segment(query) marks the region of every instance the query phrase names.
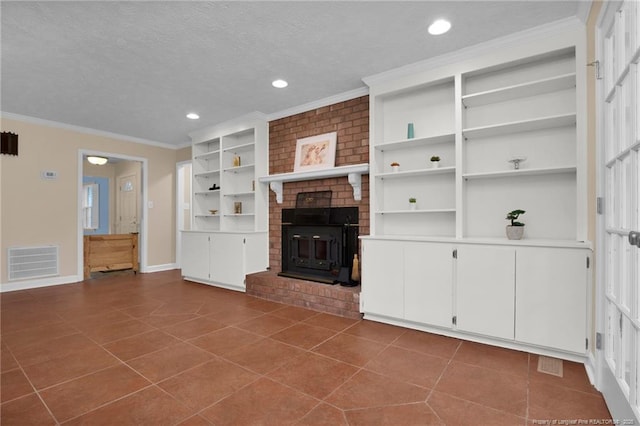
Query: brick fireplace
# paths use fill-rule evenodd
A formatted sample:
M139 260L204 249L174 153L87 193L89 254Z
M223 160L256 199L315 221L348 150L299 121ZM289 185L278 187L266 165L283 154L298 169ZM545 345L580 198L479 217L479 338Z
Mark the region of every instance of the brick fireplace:
M284 183L282 204L277 204L274 192L269 193L269 223L270 271L247 276L247 293L263 298L348 317L359 318L359 297L360 287L342 287L338 285L329 285L291 278L276 276L281 270L282 209L294 209L297 193L329 190L333 193L331 207L358 207L359 235L369 235L369 175L362 175L362 198L359 202L354 200L352 187L345 176L307 181ZM269 122L269 142L270 174L293 172L297 139L337 131L336 166L341 166L368 163L369 157L369 96L364 96Z

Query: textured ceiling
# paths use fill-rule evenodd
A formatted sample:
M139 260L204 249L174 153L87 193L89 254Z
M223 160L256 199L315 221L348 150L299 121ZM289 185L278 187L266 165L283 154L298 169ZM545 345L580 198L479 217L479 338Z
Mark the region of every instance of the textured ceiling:
M452 1L374 2L310 1L288 2L253 1L227 2L95 2L1 2L1 111L90 128L178 146L189 141L188 132L254 111L269 114L363 87L362 78L546 23L577 15L580 8L579 1ZM452 20L452 31L440 37L427 36L427 24L440 16ZM270 84L276 77L289 80L289 87L283 90L274 89ZM184 115L191 110L200 113L201 120L189 121Z

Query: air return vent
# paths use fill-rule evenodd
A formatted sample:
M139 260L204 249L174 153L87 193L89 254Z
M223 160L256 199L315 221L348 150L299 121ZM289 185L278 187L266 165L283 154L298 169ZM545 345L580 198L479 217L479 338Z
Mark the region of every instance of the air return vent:
M40 247L19 247L9 248L8 253L8 267L9 281L16 280L39 278L54 276L58 275L58 246L42 246Z

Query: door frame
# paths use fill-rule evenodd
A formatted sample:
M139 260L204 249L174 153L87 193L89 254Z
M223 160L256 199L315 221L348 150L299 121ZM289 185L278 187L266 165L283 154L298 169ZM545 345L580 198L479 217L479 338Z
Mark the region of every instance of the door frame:
M176 233L175 256L176 267L179 269L181 268L182 253L181 224L184 223L184 210L182 207L184 196L184 183L181 171L186 165L192 165L192 160L187 160L176 163L176 192L175 190L176 197L175 201L176 213ZM193 208L193 190L189 193L190 207ZM192 222L192 214L189 221Z
M141 175L140 184L141 204L140 231L138 240L140 249L140 273L148 272L148 265L147 252L148 242L147 238L148 234L148 162L147 158L131 156L117 153L111 153L87 149L79 149L77 164L78 169L77 190L77 206L76 210L77 214L77 273L79 277L84 277L84 243L82 218L80 214L82 206L82 198L84 157L88 155L94 155L111 158L116 158L128 161L136 161L141 163Z
M607 257L606 246L606 218L604 212L596 214L596 258L595 317L596 331L601 337L601 347L595 350L595 382L597 389L602 392L609 410L613 418L620 421L638 419L638 415L624 394L615 376L607 363L605 350L607 321L606 272ZM606 141L604 104L605 100L605 79L596 79L595 97L596 129L595 169L596 177L596 198L604 202L606 198ZM604 62L603 41L609 28L604 26L617 11L623 2L622 0L612 0L604 3L597 19L595 31L595 57L602 72L607 68ZM636 101L636 107L640 107L640 102ZM640 26L640 21L635 24Z

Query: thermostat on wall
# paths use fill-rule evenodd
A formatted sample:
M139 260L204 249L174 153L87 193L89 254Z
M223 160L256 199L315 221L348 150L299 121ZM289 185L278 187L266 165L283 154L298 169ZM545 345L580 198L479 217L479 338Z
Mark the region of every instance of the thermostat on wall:
M42 171L41 174L42 179L50 180L54 180L57 179L58 175L58 172L56 171Z

